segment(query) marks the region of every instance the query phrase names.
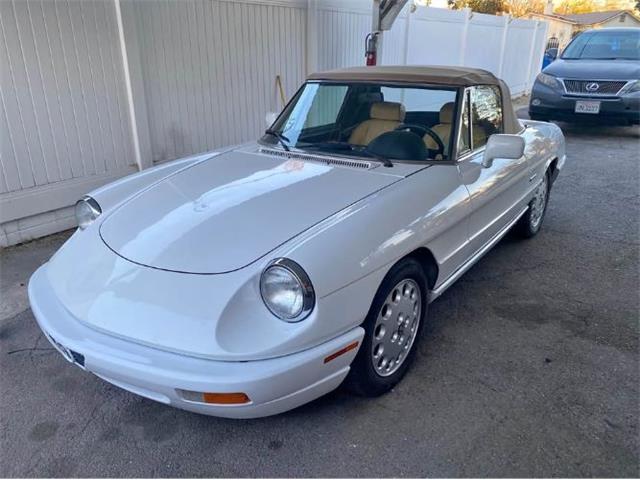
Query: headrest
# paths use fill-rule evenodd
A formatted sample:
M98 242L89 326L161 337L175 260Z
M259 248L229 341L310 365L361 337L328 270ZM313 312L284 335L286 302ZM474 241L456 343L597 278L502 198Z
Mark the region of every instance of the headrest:
M439 117L439 122L442 124L449 124L453 123L454 107L455 106L454 102L448 102L443 105L440 110Z
M358 103L368 103L370 104L383 101L383 96L381 92L363 92L358 95Z
M376 102L371 105L370 118L374 119L394 121L403 122L405 115L405 108L401 103L391 102Z

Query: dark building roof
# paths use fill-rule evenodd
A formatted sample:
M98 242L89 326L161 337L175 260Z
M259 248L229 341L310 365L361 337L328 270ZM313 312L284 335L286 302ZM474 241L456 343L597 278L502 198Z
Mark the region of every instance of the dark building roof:
M625 10L610 10L612 11L595 12L580 14L571 14L567 15L561 14L554 14L550 15L546 14L538 14L547 17L554 18L579 25L589 25L598 24L616 17L622 14L627 14L636 18L631 11Z

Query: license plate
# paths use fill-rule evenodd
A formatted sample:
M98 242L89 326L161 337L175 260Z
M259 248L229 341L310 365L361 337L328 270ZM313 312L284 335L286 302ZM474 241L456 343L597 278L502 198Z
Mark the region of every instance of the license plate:
M575 108L575 113L598 114L600 109L600 101L576 101Z

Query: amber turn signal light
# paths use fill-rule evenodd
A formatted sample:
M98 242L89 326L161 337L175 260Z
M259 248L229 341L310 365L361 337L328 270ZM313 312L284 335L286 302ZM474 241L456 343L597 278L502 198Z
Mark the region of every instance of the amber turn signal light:
M245 404L250 402L249 397L244 393L239 392L235 393L216 393L204 392L203 395L203 402L211 404L222 404L226 405L237 404Z
M324 359L325 364L346 353L354 349L358 346L359 342L357 341L356 341L335 352Z

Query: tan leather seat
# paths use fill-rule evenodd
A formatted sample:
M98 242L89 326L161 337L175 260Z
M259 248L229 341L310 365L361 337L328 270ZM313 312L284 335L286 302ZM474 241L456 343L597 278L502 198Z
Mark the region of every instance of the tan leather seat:
M453 119L455 107L455 102L447 102L441 108L439 114L439 124L434 125L431 130L439 136L445 148L444 154L448 153L449 141L453 125ZM427 148L434 150L438 150L438 146L434 139L426 133L423 139Z
M401 103L391 102L376 102L371 105L370 114L370 118L359 124L352 133L349 139L349 143L356 145L367 145L375 138L381 134L387 132L392 131L400 125L404 121L405 113L405 108Z

